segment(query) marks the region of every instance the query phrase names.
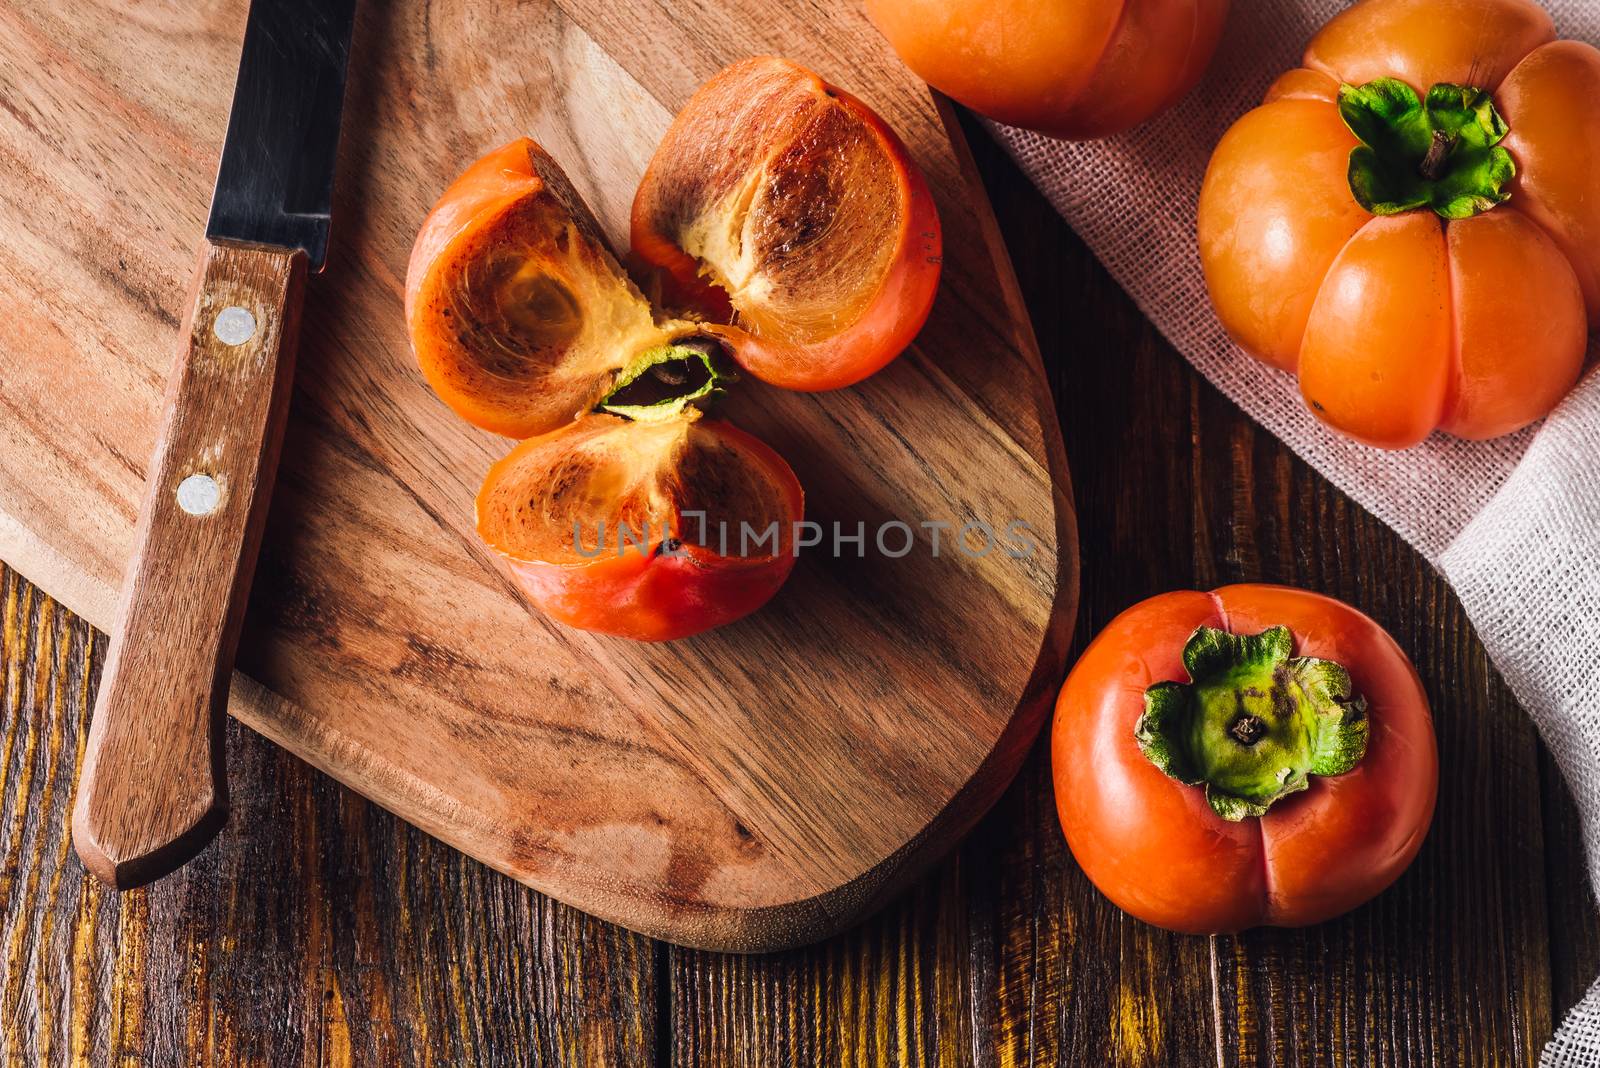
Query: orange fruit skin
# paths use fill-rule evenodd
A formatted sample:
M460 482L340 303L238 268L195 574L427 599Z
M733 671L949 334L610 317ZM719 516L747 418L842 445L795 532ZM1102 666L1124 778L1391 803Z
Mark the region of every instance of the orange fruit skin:
M781 553L756 556L719 555L714 549L686 540L673 555L631 546L619 554L614 542L592 559L568 563L519 559L498 549L511 575L535 606L562 625L647 642L675 640L733 622L761 608L785 582L796 560L792 534L784 531ZM782 495L794 521L803 515L803 490L789 465L764 442L724 421L701 420L696 430L715 436L753 460ZM585 424L578 422L524 442L491 468L478 495L479 536L495 549L495 534L482 526L489 499L526 451L545 447L551 438L587 434Z
M1445 431L1463 438L1487 439L1517 430L1554 409L1581 374L1587 346L1587 322L1582 289L1571 260L1546 230L1508 203L1488 213L1451 223L1446 231L1451 270L1456 342L1454 388L1439 425Z
M942 229L926 179L899 138L869 107L843 89L830 89L843 107L853 111L881 138L886 149L899 164L901 181L898 191L902 223L896 235L892 265L863 314L845 330L823 342L801 346L747 333L713 324L707 331L728 341L739 364L767 383L799 391L821 391L847 387L879 371L912 344L931 312L941 272Z
M1351 197L1344 168L1355 141L1331 105L1315 99L1283 98L1246 113L1224 136L1213 156L1203 184L1199 208L1201 261L1214 302L1221 293L1228 299L1224 323L1240 344L1260 359L1286 370L1295 371L1307 320L1327 270L1350 237L1371 217Z
M888 268L871 293L839 293L839 306L862 308L834 334L805 342L761 335L735 326L708 322L704 331L726 342L740 366L765 382L795 391L819 391L847 387L882 369L912 343L931 311L941 273L942 231L930 188L902 141L874 111L856 97L791 62L774 57L756 57L730 65L700 88L675 118L643 175L631 212L630 239L635 261L665 274L668 294L714 316L727 314L728 296L701 276L700 264L680 246L680 237L663 217L663 201L673 194L671 171L681 158L680 146L700 142L725 122L728 102L754 95L765 82L799 83L809 94L851 114L893 164L897 222Z
M1508 76L1495 96L1510 127L1505 143L1520 166L1511 202L1549 233L1566 254L1582 286L1589 321L1600 321L1600 195L1595 187L1600 170L1600 116L1596 104L1600 99L1600 51L1584 42L1556 41L1532 51Z
M1423 440L1440 421L1451 384L1452 344L1450 273L1442 221L1431 212L1412 212L1397 216L1372 219L1351 237L1329 268L1307 322L1299 360L1299 379L1303 397L1320 418L1360 441L1385 448L1402 448Z
M1318 32L1305 50L1304 66L1326 72L1348 84L1360 84L1384 76L1399 78L1422 92L1439 82L1473 85L1493 90L1525 55L1556 36L1549 14L1531 0L1368 0L1341 11Z
M1215 49L1228 8L1227 0L866 0L867 14L906 63L931 85L972 109L999 121L1071 139L1104 137L1130 128L1169 108L1199 80Z
M1229 334L1256 359L1299 374L1302 392L1315 415L1339 432L1380 448L1408 448L1438 429L1463 438L1486 439L1513 432L1547 415L1582 373L1588 331L1600 306L1600 131L1600 51L1576 42L1556 42L1550 18L1530 0L1366 0L1337 15L1309 42L1302 66L1277 79L1262 105L1243 116L1222 138L1209 164L1198 206L1199 251L1212 303ZM1511 131L1504 140L1519 169L1508 201L1468 220L1442 220L1426 209L1380 220L1357 206L1346 181L1347 154L1357 143L1337 116L1338 84L1360 84L1378 77L1400 77L1421 94L1438 81L1488 88Z
M1356 907L1388 887L1414 859L1431 821L1437 793L1438 757L1427 697L1409 659L1380 626L1358 610L1321 594L1270 585L1238 585L1207 592L1177 591L1148 599L1120 614L1094 639L1068 677L1058 699L1052 731L1052 765L1058 815L1069 847L1084 873L1115 905L1148 923L1189 934L1230 932L1261 925L1300 926L1324 921ZM1248 635L1282 624L1295 635L1295 655L1334 659L1350 671L1355 690L1367 699L1371 730L1366 754L1351 772L1312 779L1308 790L1276 801L1264 816L1230 824L1211 811L1202 789L1170 779L1146 759L1133 736L1147 687L1158 681L1188 681L1180 655L1195 627L1206 625Z

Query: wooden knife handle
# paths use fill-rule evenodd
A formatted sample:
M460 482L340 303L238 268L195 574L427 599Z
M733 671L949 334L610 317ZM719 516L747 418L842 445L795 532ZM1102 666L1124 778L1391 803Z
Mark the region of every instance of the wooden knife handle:
M234 658L275 472L287 411L307 264L304 252L208 240L200 254L180 346L168 386L161 425L88 738L73 814L73 844L89 870L119 890L134 887L169 873L201 850L227 819L227 791L222 731Z

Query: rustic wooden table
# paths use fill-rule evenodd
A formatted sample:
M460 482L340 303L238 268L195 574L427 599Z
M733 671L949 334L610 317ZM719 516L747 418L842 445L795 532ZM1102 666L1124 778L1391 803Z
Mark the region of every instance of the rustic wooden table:
M975 131L974 144L1054 378L1078 499L1084 568L1076 648L1122 607L1161 590L1257 579L1304 585L1350 600L1387 626L1418 664L1434 705L1443 762L1434 829L1412 870L1375 902L1320 928L1207 938L1168 935L1120 915L1078 873L1055 827L1045 745L960 851L877 917L826 944L773 956L737 957L676 949L602 923L532 892L440 845L241 728L230 731L235 818L217 843L178 876L119 898L86 879L69 846L66 816L105 639L0 564L0 1061L6 1064L703 1065L915 1064L1532 1066L1553 1025L1600 969L1600 936L1585 881L1574 810L1549 758L1475 639L1454 596L1417 555L1240 414L1175 355L997 148Z

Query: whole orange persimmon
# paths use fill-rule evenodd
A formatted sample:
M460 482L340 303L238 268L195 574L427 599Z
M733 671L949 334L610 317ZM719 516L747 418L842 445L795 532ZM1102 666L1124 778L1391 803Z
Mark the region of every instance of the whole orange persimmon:
M1301 67L1288 72L1222 137L1206 174L1198 208L1199 248L1209 290L1221 322L1244 349L1264 362L1298 374L1303 397L1320 420L1357 440L1387 448L1411 447L1436 430L1480 440L1512 432L1546 415L1573 386L1582 370L1589 326L1600 314L1600 50L1584 43L1557 40L1549 15L1528 0L1365 0L1331 20L1310 42Z
M1416 856L1431 821L1437 793L1438 761L1431 715L1421 682L1404 652L1373 619L1338 601L1306 590L1254 584L1161 594L1125 610L1095 638L1071 672L1058 699L1052 737L1053 778L1060 821L1071 851L1089 879L1120 908L1154 925L1191 933L1228 932L1261 925L1298 926L1324 921L1365 902L1393 882Z
M1213 55L1228 8L1228 0L866 0L866 12L905 62L928 83L972 109L996 120L1065 138L1090 139L1123 131L1166 109L1195 85Z

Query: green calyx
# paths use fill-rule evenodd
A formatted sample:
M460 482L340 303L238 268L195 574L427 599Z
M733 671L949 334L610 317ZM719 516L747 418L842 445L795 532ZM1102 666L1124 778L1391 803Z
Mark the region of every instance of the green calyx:
M725 385L738 377L721 365L719 345L699 338L682 342L674 342L646 350L619 371L610 391L597 403L595 409L638 421L655 422L678 417L691 405L703 406L724 392Z
M1333 661L1293 656L1293 637L1287 627L1277 626L1255 635L1237 635L1210 627L1199 627L1188 640L1182 653L1190 683L1162 682L1149 687L1135 733L1141 752L1161 771L1184 784L1205 787L1208 804L1220 817L1231 822L1265 814L1277 799L1307 789L1311 775L1330 776L1349 772L1365 755L1369 732L1365 699L1353 693L1347 669Z
M1349 156L1348 179L1353 198L1365 209L1381 217L1427 207L1445 219L1463 219L1491 209L1511 196L1508 187L1517 170L1511 153L1500 144L1509 130L1486 90L1441 82L1432 87L1423 101L1408 84L1393 78L1379 78L1359 86L1342 85L1337 104L1344 123L1361 142Z

